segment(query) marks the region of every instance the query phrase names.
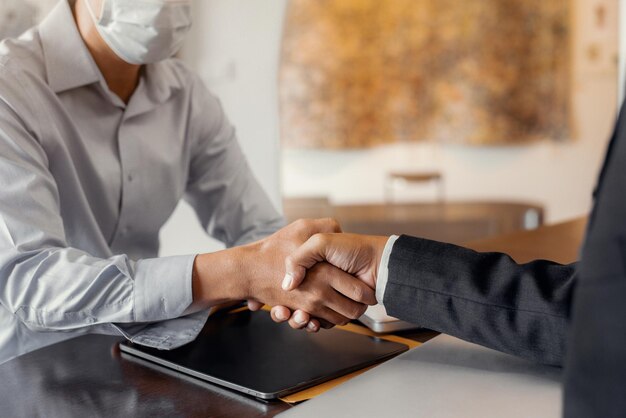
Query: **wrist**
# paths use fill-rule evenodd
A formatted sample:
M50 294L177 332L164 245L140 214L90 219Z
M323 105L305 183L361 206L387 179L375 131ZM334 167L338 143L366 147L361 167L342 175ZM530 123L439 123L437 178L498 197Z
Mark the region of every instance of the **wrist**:
M250 258L244 255L245 247L238 247L230 249L213 253L198 254L195 258L192 277L194 304L200 304L204 306L213 306L231 301L247 299L250 277L248 273L247 262Z

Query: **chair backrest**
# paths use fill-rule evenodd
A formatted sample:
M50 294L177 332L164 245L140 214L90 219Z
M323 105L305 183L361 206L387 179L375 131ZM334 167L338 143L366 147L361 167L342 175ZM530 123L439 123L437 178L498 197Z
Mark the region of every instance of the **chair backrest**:
M393 171L388 173L385 180L384 191L385 201L388 203L398 202L399 192L403 190L405 191L410 187L415 187L434 186L435 195L434 201L444 202L445 196L444 177L441 172L435 171Z

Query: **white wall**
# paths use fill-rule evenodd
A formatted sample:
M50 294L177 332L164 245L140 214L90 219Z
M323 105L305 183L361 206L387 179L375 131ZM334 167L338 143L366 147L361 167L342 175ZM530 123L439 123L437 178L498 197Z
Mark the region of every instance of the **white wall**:
M219 96L231 121L237 127L239 139L254 172L276 206L280 205L280 193L278 105L276 84L280 43L286 0L255 1L247 0L194 0L194 27L181 54L188 65L199 73L212 91ZM216 250L222 246L207 237L201 230L191 209L183 202L161 232L162 255L179 254Z
M239 139L255 172L275 203L280 204L279 142L277 83L278 62L283 18L286 0L274 0L261 2L248 0L196 0L194 4L195 10L195 26L182 55L192 68L199 72L213 93L219 96L230 119L237 128Z
M398 144L369 150L337 152L325 151L284 151L282 159L283 184L285 196L307 196L328 195L334 201L340 203L382 201L385 174L392 169L437 169L444 173L446 181L446 197L450 200L497 199L521 200L541 203L547 208L547 221L553 222L584 214L590 209L591 194L614 119L616 100L616 72L614 68L614 56L606 46L604 37L615 38L616 27L607 28L605 34L592 31L594 13L591 7L597 4L597 0L576 0L576 41L574 65L574 115L578 139L567 143L539 143L524 147L477 147L438 145ZM589 65L585 59L589 47L595 43L604 44L599 61ZM609 2L609 16L616 16L615 2Z

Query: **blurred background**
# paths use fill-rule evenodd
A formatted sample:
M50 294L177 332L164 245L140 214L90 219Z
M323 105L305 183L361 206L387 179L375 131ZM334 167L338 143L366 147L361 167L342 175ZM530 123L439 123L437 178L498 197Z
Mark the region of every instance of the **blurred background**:
M583 216L590 212L592 192L623 91L624 48L626 37L626 0L483 0L472 2L453 0L266 0L195 0L195 26L180 56L222 101L255 172L277 207L283 208L289 220L305 217L335 216L348 231L381 234L406 233L459 243ZM162 232L162 255L214 250L221 246L204 235L188 206L181 204ZM37 22L57 3L53 0L2 0L0 7L0 37L14 36Z

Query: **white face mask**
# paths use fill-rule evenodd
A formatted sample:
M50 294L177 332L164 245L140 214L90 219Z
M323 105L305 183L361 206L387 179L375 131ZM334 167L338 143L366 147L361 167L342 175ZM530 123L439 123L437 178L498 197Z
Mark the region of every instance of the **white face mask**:
M192 0L103 0L101 17L97 19L90 0L85 0L88 9L102 38L107 44L120 58L129 63L139 65L157 62L172 57L179 49L192 24L191 9Z

